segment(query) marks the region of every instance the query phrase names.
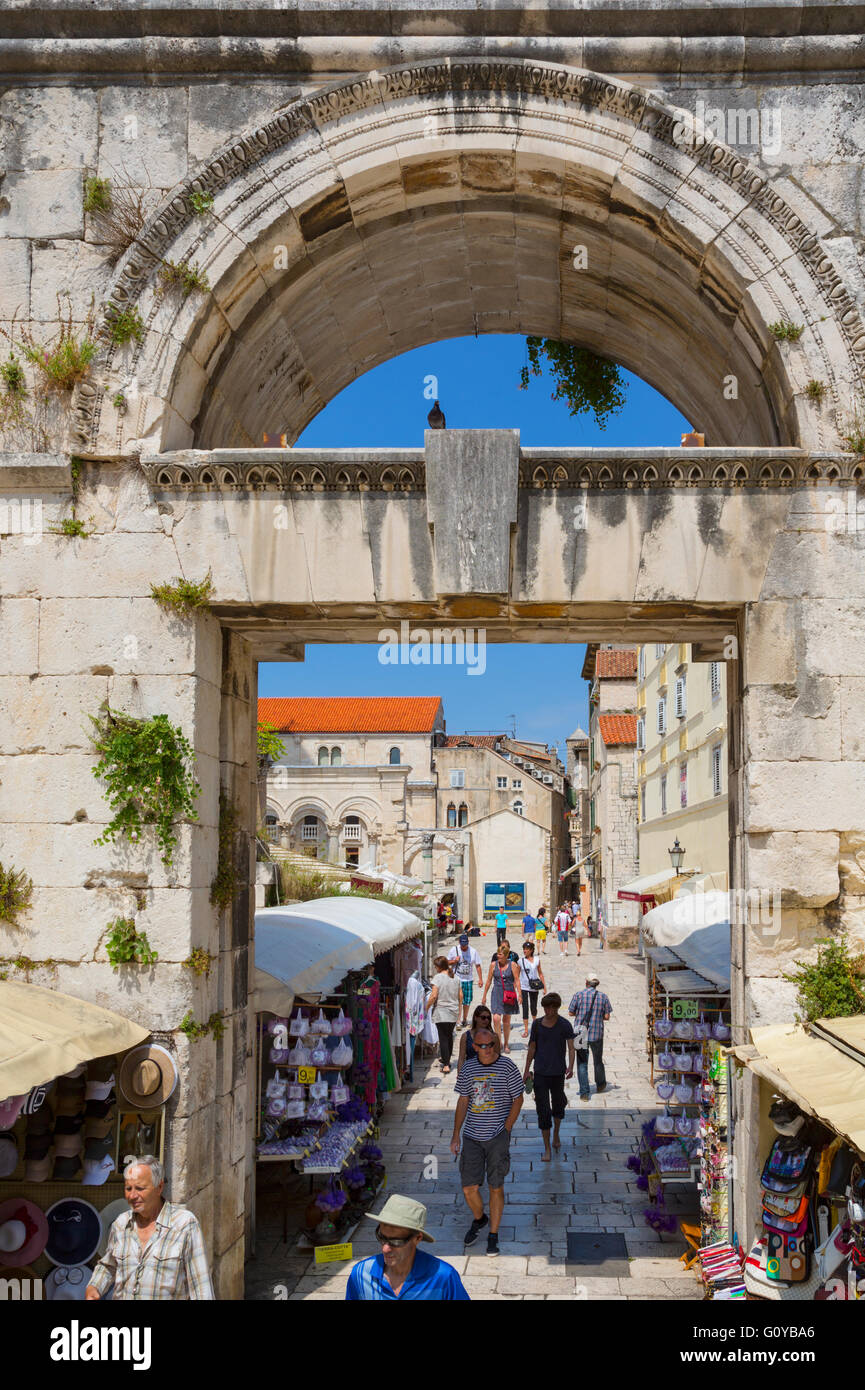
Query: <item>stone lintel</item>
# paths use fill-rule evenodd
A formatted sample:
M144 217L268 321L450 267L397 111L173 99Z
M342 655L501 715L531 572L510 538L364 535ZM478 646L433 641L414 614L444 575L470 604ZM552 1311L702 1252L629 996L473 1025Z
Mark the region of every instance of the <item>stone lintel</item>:
M69 492L72 488L71 460L65 455L50 453L28 453L0 452L0 495L6 492Z
M425 436L427 516L433 533L437 595L507 595L510 583L510 538L517 521L520 451L518 430L443 430L426 430Z

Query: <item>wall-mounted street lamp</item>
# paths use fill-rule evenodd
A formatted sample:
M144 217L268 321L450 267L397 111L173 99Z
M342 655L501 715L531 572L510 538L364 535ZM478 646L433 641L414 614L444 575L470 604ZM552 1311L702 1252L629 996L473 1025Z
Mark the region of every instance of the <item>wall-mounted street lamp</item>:
M679 843L677 836L673 846L668 850L671 860L672 865L676 872L677 877L679 875L686 851Z

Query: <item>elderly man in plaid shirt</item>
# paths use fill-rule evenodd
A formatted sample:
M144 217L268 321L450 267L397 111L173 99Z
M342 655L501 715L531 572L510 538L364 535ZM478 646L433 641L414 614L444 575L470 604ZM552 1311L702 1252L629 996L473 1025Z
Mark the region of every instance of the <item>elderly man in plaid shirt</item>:
M125 1196L132 1210L117 1218L111 1226L106 1251L95 1267L94 1276L84 1293L89 1301L100 1299L114 1285L113 1300L213 1300L214 1296L201 1229L192 1211L163 1199L164 1173L161 1163L150 1154L130 1160L124 1171Z
M589 1048L593 1057L596 1091L601 1094L606 1088L606 1076L603 1059L604 1024L610 1018L612 1010L608 997L599 991L599 978L593 975L586 978L586 988L574 994L569 1007L569 1013L574 1019L574 1029L577 1042L577 1071L581 1101L590 1101L588 1066Z

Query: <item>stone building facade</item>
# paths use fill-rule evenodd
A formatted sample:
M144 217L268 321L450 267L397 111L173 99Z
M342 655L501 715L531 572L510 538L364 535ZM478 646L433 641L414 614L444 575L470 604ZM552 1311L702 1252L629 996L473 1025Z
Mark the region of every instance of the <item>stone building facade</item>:
M617 898L618 889L630 882L638 872L636 764L636 686L637 654L635 648L588 644L582 676L590 682L589 773L589 817L591 836L591 855L585 867L589 871L592 916L603 910L611 936L620 928L637 924L634 904Z

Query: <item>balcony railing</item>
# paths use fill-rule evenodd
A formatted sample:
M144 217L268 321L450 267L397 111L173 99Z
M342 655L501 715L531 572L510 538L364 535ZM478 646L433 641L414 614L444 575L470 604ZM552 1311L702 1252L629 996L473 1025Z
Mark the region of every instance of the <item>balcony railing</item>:
M362 826L355 824L347 824L343 826L343 838L345 842L360 842L362 838Z
M301 828L301 841L317 841L319 837L319 825L303 825Z

